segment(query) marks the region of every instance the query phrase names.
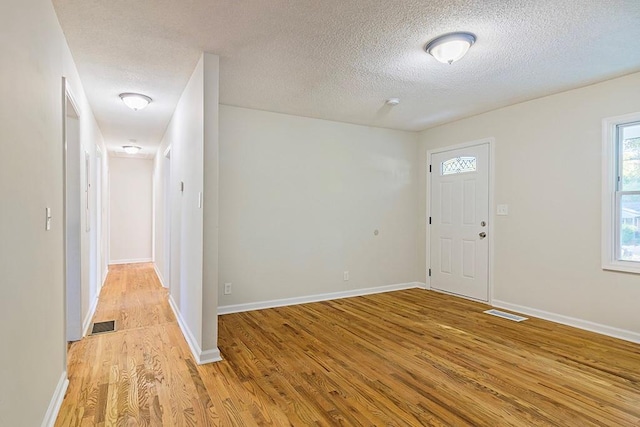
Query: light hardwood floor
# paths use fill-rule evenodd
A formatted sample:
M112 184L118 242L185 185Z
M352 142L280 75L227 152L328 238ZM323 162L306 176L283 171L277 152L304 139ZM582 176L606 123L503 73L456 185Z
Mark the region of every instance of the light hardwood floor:
M149 263L123 266L112 266L97 309L95 321L117 319L118 332L87 337L69 347L69 385L56 426L161 426L251 426L255 425L296 426L423 426L508 426L640 426L640 345L634 344L536 319L515 323L481 313L487 306L420 289L221 316L219 320L219 347L225 361L201 366L195 365L166 299L167 291L161 287Z

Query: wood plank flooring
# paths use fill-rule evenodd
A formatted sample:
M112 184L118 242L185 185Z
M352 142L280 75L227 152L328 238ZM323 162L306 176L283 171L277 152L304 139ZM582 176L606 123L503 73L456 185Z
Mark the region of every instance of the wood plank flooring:
M201 366L195 365L166 299L167 291L161 287L150 264L112 266L95 315L95 321L117 319L117 332L87 337L69 347L69 385L56 426L254 426L259 425L302 426L640 426L640 345L536 319L518 323L483 314L486 306L458 298L417 289L369 296L221 316L219 320L219 347L225 361Z

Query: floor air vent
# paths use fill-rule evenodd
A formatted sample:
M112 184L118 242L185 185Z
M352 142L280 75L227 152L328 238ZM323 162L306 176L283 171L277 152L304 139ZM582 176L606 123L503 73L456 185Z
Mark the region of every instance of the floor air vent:
M520 322L528 319L528 318L501 311L493 309L489 309L491 310L484 311L484 313L503 318L517 322Z
M92 332L91 333L92 335L110 332L114 332L115 330L115 320L110 320L112 321L97 322L93 324Z

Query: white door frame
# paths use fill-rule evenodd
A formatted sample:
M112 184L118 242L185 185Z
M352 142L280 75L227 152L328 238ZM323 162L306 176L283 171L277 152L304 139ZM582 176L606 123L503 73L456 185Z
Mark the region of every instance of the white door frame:
M489 198L489 214L487 231L489 239L488 268L488 304L492 306L493 296L494 249L495 235L495 230L494 223L495 219L494 202L494 191L495 187L494 178L495 156L495 139L490 137L454 145L447 146L427 151L426 159L426 228L426 269L425 273L426 279L425 283L428 290L436 290L431 287L431 277L429 276L430 260L431 237L429 219L432 215L431 208L431 174L429 169L433 155L438 153L481 145L485 144L489 144L489 186L488 190ZM464 296L456 295L465 298Z
M172 208L171 189L171 145L169 145L164 152L162 160L164 168L163 167L162 187L164 192L163 197L164 206L160 207L163 211L164 215L164 222L162 232L164 236L164 249L163 258L164 270L162 273L164 276L164 286L171 290L171 247L172 243L171 238L171 212Z
M83 334L83 325L81 301L82 284L81 263L82 246L81 241L81 220L83 213L82 198L79 193L82 191L80 157L83 150L80 132L80 116L76 101L66 80L63 76L62 81L63 92L62 121L63 155L63 219L64 255L65 335L66 341L76 341L81 339ZM71 154L68 146L71 133L69 122L70 118L78 120L73 129L74 144ZM76 172L78 176L73 176L73 182L69 181L69 171ZM70 227L70 222L77 221L77 227ZM71 160L78 164L70 164ZM73 203L73 207L67 206Z
M102 174L103 172L103 154L100 146L96 144L95 150L96 148L95 188L94 195L95 193L96 229L96 263L97 267L96 288L96 298L98 298L103 284L104 271L103 270L103 239L104 239L102 226L103 222L102 208L103 184Z

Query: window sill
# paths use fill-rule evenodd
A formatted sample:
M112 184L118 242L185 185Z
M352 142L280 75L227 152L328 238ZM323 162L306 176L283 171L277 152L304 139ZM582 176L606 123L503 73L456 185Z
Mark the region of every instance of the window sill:
M616 261L612 261L602 265L602 269L604 270L640 274L640 262Z

